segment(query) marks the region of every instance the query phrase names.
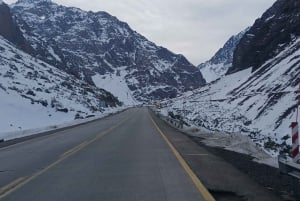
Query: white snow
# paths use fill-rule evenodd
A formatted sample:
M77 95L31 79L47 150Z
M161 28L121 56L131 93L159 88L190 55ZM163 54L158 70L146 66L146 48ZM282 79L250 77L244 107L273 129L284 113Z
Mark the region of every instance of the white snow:
M50 54L52 54L55 59L60 62L61 62L61 60L59 56L55 53L52 47L51 46L48 50ZM45 16L42 16L41 19L45 19Z
M97 87L102 88L110 92L126 105L136 105L139 103L133 97L129 88L128 87L124 78L124 71L120 71L120 76L117 76L116 73L111 74L101 75L98 74L92 77L92 78L94 82Z
M276 16L274 15L271 16L264 21L267 22L274 18Z
M256 72L251 73L251 68L243 71L228 75L197 90L194 90L192 94L187 93L181 97L170 101L166 101L162 103L164 111L172 111L176 114L182 115L189 124L193 125L203 127L209 130L224 133L239 133L246 136L250 136L253 142L264 149L269 154L275 157L283 146L290 145L292 140L283 138L290 135L290 130L289 126L292 121L295 121L295 111L291 110L291 107L296 104L296 92L299 86L292 86L291 83L296 81L295 75L299 74L298 66L300 51L297 47L300 42L300 38L272 59L268 61L263 65L266 69L264 73L257 74Z
M204 140L202 142L209 146L216 147L220 147L239 153L245 154L253 157L255 162L266 164L274 167L278 167L278 163L276 159L277 158L272 157L268 154L259 146L252 141L248 136L242 135L238 133L224 134L226 133L210 132L206 133L202 127L202 129L200 128L196 133L194 128L194 132L188 132L189 134L195 136L200 137Z
M205 67L201 68L200 70L207 83L209 83L216 80L225 75L228 69L231 65L232 64L226 65L222 63L217 64L213 64L207 63Z
M46 128L71 122L78 116L78 118L85 118L89 116L95 116L100 117L117 109L105 106L105 102L98 97L105 98L107 94L95 87L89 86L76 78L25 53L17 49L10 43L0 36L0 114L0 138L9 139L29 133L25 130L30 130L38 128Z
M41 115L42 119L35 118L34 120L28 119L25 125L24 129L10 131L0 132L0 140L8 141L9 140L35 135L42 133L59 129L63 128L67 128L75 125L79 125L83 123L85 123L98 119L102 118L111 114L113 114L124 110L128 108L129 107L120 107L116 108L112 108L112 109L94 117L89 118L85 119L81 119L70 121L72 120L58 121L62 119L57 117L56 121L53 117L53 121L48 121L50 120L46 118ZM0 123L0 127L2 128L2 126Z
M184 125L183 129L178 129L181 131L191 136L200 137L203 143L209 146L214 147L219 147L239 153L245 154L253 157L253 160L257 162L269 165L274 167L278 167L277 158L272 157L262 148L253 142L249 137L245 135L241 135L240 133L227 133L209 130L203 127L198 127L193 125L188 127ZM161 110L154 109L160 114L160 118L166 120L168 113L166 109L159 109ZM172 126L168 121L165 122Z
M71 114L67 115L62 113L57 113L52 109L43 107L42 105L37 105L33 107L29 101L15 94L7 94L0 90L0 97L1 95L0 104L0 109L2 114L5 114L5 116L3 115L0 120L1 133L11 131L28 129L38 127L43 127L48 125L57 124L71 119L70 116ZM52 117L48 117L51 113Z
M213 81L218 79L220 76L213 71L212 72L211 68L204 68L200 70L207 83L209 83Z

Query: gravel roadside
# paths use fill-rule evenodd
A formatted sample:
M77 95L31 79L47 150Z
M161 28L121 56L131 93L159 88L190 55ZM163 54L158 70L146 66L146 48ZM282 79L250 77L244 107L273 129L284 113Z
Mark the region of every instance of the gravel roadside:
M278 169L267 165L258 163L252 160L255 159L251 156L224 149L223 148L207 146L202 142L203 138L190 136L191 139L198 144L205 147L208 151L222 158L233 165L242 172L246 174L255 181L273 193L281 197L283 201L297 201L293 197L292 179L288 176L280 174Z

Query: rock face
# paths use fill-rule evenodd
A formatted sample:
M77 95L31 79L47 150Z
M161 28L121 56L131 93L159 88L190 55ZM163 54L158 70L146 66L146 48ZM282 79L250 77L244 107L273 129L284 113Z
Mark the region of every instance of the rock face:
M28 52L31 50L30 46L26 43L25 39L22 34L22 33L17 25L14 20L11 14L10 8L4 2L0 1L0 27L1 27L0 31L0 35L1 35L6 39L13 43L19 48L23 50Z
M257 70L260 67L267 61L275 56L289 45L294 42L297 37L300 36L300 0L277 0L273 6L264 13L262 17L257 20L251 28L244 36L241 40L236 49L234 53L233 63L233 67L229 69L228 74L232 73L251 67L253 71Z
M219 78L225 74L232 65L233 55L235 49L241 39L244 35L249 29L250 28L248 28L238 34L233 36L225 43L223 47L219 49L215 55L208 61L199 65L198 67L203 75L203 76L207 82L211 82Z
M110 81L113 76L119 77L122 83L117 83L125 89L128 97L133 95L133 99L137 99L141 101L168 98L174 97L183 92L197 88L206 83L199 70L189 62L181 55L177 55L162 47L157 46L138 33L134 31L125 23L112 16L105 12L88 12L75 8L66 7L58 5L48 0L20 0L11 7L14 14L18 20L18 24L22 27L25 37L35 49L35 55L42 60L68 72L83 80L100 87L105 80ZM106 88L116 95L120 92L110 88Z

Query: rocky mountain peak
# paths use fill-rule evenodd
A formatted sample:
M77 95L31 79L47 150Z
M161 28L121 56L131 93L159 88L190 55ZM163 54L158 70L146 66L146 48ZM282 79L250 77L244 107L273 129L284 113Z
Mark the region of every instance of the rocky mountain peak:
M212 64L218 64L222 63L226 65L228 64L232 64L233 56L234 51L244 34L251 28L249 27L239 33L230 37L228 41L225 43L223 47L219 49L215 55L210 60Z
M274 5L263 14L261 18L257 19L254 24L251 28L244 36L241 40L236 49L234 54L233 63L233 67L229 69L228 74L233 73L247 68L252 67L253 71L257 70L261 66L267 61L275 56L285 48L293 42L300 36L300 0L279 0L274 3Z
M106 89L109 91L115 91L114 96L119 92L116 86L123 86L126 92L124 97L133 97L142 101L170 98L174 97L183 92L197 88L206 83L199 70L181 55L177 55L166 49L158 46L133 30L125 23L105 12L87 12L76 8L66 7L55 4L41 3L36 6L29 0L21 0L12 6L12 10L18 21L26 38L35 49L35 53L38 58L59 68L64 70L89 83L100 87L104 85L108 82L119 80L114 88L112 84Z

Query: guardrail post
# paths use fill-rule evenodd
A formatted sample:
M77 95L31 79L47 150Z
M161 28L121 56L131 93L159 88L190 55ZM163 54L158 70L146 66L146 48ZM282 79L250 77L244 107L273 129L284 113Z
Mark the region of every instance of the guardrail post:
M299 163L299 134L298 122L292 122L291 126L290 126L292 129L292 150L291 154L294 162L297 163Z

